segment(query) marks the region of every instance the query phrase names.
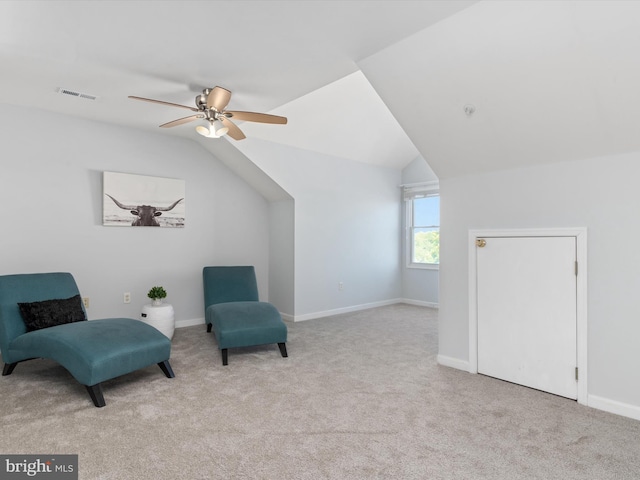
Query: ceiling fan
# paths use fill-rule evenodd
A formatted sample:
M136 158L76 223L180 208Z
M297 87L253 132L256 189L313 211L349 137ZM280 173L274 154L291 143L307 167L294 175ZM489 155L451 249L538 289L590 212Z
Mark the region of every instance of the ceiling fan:
M209 123L208 127L202 125L196 126L196 131L205 137L214 138L220 138L226 134L237 141L247 138L237 125L230 119L273 124L287 124L287 118L285 117L261 113L225 110L231 97L231 92L224 88L217 86L212 89L207 88L199 95L195 97L195 107L187 106L163 101L134 96L128 98L187 109L197 113L193 115L168 122L159 126L163 128L169 128L200 119L205 119Z

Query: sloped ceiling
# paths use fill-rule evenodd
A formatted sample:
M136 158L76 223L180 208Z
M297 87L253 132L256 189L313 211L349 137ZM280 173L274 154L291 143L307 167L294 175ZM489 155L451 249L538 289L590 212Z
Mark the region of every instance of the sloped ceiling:
M375 165L401 169L418 156L418 151L360 70L349 75L328 85L275 109L278 114L296 120L289 122L286 128L247 123L243 124L242 129L248 136L355 161L360 161Z
M358 74L358 61L475 3L471 1L214 1L0 1L0 102L34 108L34 122L40 109L196 139L195 123L159 130L159 125L191 114L186 110L127 99L128 94L191 106L203 88L219 85L233 91L229 109L269 112L281 107L289 114L289 126L248 125L246 133L295 146L355 160L400 168L418 156L417 150L364 77ZM59 87L98 98L94 100L70 97L55 92Z
M640 1L483 1L403 40L359 63L360 67L429 164L441 179L481 172L640 150L639 120L640 102ZM468 117L464 111L465 105L474 105L475 113Z
M480 172L640 150L638 127L640 71L640 1L605 1L407 1L385 1L6 1L0 2L0 102L31 108L37 125L37 108L195 139L194 123L170 129L157 129L160 124L189 114L184 110L128 100L127 95L138 95L191 106L201 88L221 85L233 91L230 109L282 113L290 118L287 127L242 123L247 135L344 158L400 169L421 155L441 179ZM93 101L56 94L58 86L97 96ZM465 105L473 105L476 111L470 117L463 112Z

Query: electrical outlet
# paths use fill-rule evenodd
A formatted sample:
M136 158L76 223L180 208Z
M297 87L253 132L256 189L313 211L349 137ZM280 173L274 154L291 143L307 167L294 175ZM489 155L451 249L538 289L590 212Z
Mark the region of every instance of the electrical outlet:
M129 304L131 301L131 296L130 292L125 292L123 295L123 301L125 304Z
M90 304L90 298L88 297L83 297L82 300L85 308L89 308Z
M338 285L338 289L339 291L343 291L343 282L339 282Z

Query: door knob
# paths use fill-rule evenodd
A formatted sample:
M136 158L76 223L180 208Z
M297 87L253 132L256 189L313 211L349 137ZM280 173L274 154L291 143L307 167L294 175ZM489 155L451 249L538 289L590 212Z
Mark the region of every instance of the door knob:
M475 242L477 247L482 248L486 246L486 240L484 239L476 239L476 241Z

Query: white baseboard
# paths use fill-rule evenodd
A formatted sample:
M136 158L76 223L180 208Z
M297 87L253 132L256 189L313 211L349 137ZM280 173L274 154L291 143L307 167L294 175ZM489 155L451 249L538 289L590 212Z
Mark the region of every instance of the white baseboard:
M297 322L309 320L358 311L401 303L425 307L439 309L438 303L427 302L416 300L401 298L347 307L301 315L293 315L280 312L282 319L286 322ZM195 319L176 320L176 328L192 326L205 323L204 317Z
M282 314L283 320L291 322L297 322L315 319L364 310L401 303L438 309L438 304L430 302L401 298L394 299L358 305L336 309L300 315L296 315Z
M631 418L636 420L640 420L640 406L633 405L593 395L588 395L587 400L587 405L590 407L605 411L611 413Z
M587 397L587 406L593 408L597 409L636 420L640 420L640 406L633 405L589 394ZM437 359L438 364L464 371L469 372L470 363L466 361L438 354Z
M402 303L402 299L393 299L384 301L376 302L330 310L294 316L292 321L296 322L309 320L331 316L363 310L400 303Z
M411 305L426 307L430 308L439 309L439 305L438 303L422 301L420 300L406 299L404 298L400 300L402 304L403 303Z
M196 318L194 319L190 319L176 320L175 325L176 328L180 328L198 325L201 325L205 323L205 319L203 318Z
M470 366L469 362L464 360L459 359L438 354L437 359L438 364L449 367L464 371L469 372Z

